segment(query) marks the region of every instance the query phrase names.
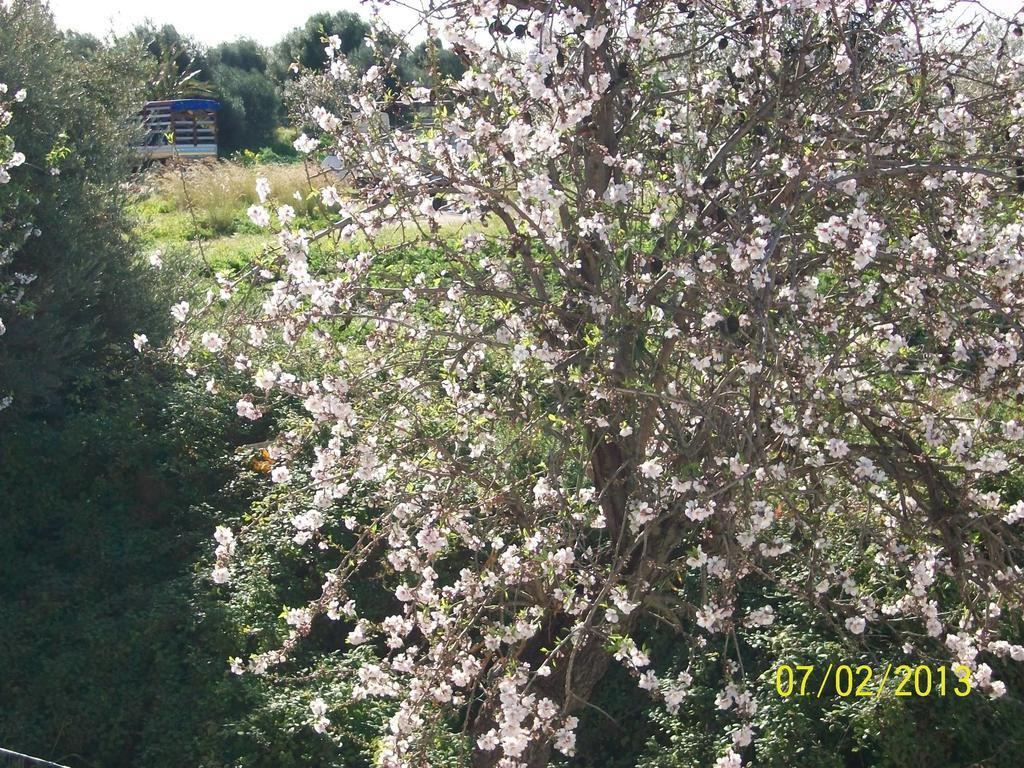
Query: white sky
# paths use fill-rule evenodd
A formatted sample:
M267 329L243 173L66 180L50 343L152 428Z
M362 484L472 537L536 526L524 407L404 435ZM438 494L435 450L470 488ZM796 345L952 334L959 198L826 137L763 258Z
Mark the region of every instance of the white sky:
M250 0L165 0L153 3L136 0L49 0L49 5L59 27L89 33L102 38L112 31L123 33L148 18L158 24L172 24L179 32L208 45L244 37L251 38L265 45L273 45L293 28L302 25L308 17L317 12L346 10L355 12L365 18L370 16L370 9L358 0ZM415 21L415 14L408 10L385 7L382 16L396 29L406 28Z
M104 37L109 31L124 32L148 18L159 24L170 23L180 32L208 45L248 36L265 45L276 43L289 30L304 23L315 12L349 10L369 17L369 9L358 0L250 0L166 0L150 4L139 0L50 0L49 4L59 26ZM386 5L382 15L396 30L406 28L415 21L415 15L410 11ZM1024 0L980 0L981 5L1008 16L1024 7Z

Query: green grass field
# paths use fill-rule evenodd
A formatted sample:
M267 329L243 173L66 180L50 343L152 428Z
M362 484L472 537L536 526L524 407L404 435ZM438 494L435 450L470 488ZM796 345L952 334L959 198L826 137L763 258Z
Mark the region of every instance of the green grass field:
M246 212L249 206L257 202L256 179L261 176L269 180L276 204L288 203L296 209L297 217L293 226L313 232L332 224L331 213L320 206L318 188L329 183L326 178L308 175L302 163L247 165L231 162L220 162L212 165L198 165L183 170L159 169L152 171L145 192L134 206L137 233L146 255L159 251L171 258L185 248L203 260L212 274L234 271L248 264L266 248L277 243L273 229L261 229L250 221ZM475 232L489 232L501 225L495 219L485 225L464 223L453 217L445 217L437 235L444 239L460 237ZM417 237L419 233L414 225L406 225L406 230L396 227L386 229L374 237L372 245L379 248L390 248ZM344 245L346 250L361 250L372 246L361 233ZM411 254L410 264L418 260Z

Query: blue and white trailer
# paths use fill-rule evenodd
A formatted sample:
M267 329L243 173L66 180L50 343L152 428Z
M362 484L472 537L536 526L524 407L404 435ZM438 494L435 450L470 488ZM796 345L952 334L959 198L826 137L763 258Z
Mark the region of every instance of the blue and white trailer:
M144 127L143 143L136 148L145 160L163 160L177 158L201 158L217 156L217 125L216 116L220 106L218 101L206 99L177 99L147 102L140 113Z

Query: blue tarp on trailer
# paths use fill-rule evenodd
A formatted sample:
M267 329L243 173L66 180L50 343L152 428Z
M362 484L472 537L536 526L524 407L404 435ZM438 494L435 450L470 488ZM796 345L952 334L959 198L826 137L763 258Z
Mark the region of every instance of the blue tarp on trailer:
M215 111L220 110L220 103L214 100L196 99L173 100L170 105L173 111L181 111L203 109Z

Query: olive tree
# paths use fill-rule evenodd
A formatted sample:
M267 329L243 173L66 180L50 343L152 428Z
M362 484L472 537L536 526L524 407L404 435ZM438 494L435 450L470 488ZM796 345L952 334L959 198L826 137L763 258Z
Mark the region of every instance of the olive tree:
M115 51L103 52L87 60L73 54L45 5L35 0L18 0L0 5L0 83L7 83L9 93L0 95L11 121L0 112L0 131L15 143L17 155L6 156L4 139L0 137L0 164L15 158L19 167L0 173L0 261L0 313L7 330L0 339L0 398L14 396L14 408L58 409L70 386L88 377L87 370L116 344L123 344L149 311L144 301L124 301L147 295L138 267L127 206L130 169L136 159L131 144L138 123L131 118L142 98L127 75L137 71L130 59Z

